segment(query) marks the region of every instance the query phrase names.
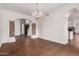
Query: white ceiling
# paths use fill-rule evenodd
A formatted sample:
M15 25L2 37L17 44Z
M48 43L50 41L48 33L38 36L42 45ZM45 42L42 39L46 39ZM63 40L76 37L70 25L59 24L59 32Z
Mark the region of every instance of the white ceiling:
M26 14L31 15L35 10L36 4L34 3L0 3L0 4L2 7L2 8L14 11ZM44 14L49 13L50 11L54 11L53 10L62 6L66 4L63 3L39 3L38 6L40 11Z

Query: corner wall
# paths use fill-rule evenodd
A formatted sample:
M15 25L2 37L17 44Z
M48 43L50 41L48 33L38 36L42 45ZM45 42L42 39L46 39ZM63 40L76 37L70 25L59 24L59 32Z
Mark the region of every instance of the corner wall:
M30 16L23 14L12 11L2 9L2 43L13 42L15 42L15 37L9 37L9 21L15 21L17 19L23 19L21 18L32 20L33 22L33 18ZM18 32L18 29L17 30Z
M75 8L79 8L79 4L67 4L62 7L60 7L49 14L49 16L46 16L45 19L41 20L41 24L40 22L41 28L41 32L40 30L41 34L40 37L51 41L57 42L62 44L66 44L68 41L68 33L67 29L68 25L68 20L67 15L68 17L67 13L68 13L70 9Z
M0 48L2 44L2 14L1 5L0 7Z

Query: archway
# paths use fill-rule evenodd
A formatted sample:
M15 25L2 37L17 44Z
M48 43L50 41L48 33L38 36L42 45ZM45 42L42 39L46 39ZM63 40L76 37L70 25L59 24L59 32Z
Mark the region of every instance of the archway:
M79 31L79 10L77 8L73 8L69 11L68 24L68 38L69 44L75 47L79 47L79 37L78 39L79 33L78 35Z
M21 18L23 19L16 19L15 22L15 36L22 36L20 37L25 36L31 36L31 32L30 34L31 30L30 32L31 28L30 29L31 24L31 21L29 19L25 19Z

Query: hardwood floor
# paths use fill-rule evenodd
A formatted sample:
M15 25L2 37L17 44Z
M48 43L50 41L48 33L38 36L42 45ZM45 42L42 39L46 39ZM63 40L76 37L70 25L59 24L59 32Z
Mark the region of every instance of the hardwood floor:
M14 43L7 43L3 44L1 48L0 49L0 55L5 56L78 56L79 54L79 49L77 49L73 47L71 47L69 48L68 44L66 45L60 44L55 42L47 41L49 40L39 39L41 38L34 39L23 37L16 37L16 42Z

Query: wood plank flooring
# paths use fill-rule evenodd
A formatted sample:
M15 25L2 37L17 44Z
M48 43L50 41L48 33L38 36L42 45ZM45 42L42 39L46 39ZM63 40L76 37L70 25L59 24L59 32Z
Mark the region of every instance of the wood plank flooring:
M65 45L59 43L53 42L46 40L38 38L36 39L29 38L23 37L16 37L16 42L14 43L7 43L3 44L1 48L0 49L0 55L3 56L78 56L79 54L79 49L77 49L73 47L68 48L70 47L67 45L69 44Z

